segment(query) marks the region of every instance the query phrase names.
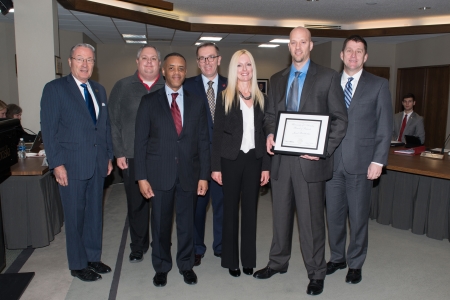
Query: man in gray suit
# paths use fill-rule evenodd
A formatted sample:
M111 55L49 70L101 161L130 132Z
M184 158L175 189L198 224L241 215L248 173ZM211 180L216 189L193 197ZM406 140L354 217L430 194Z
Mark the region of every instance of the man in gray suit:
M422 144L424 144L425 138L425 133L423 119L420 115L413 111L413 108L416 103L414 94L410 93L404 95L402 99L402 104L405 110L394 115L393 123L394 123L393 127L392 140L399 141L406 143L405 139L405 135L410 135L415 136L419 138Z
M392 131L392 111L391 98L387 80L371 74L363 70L363 64L368 58L366 41L362 37L355 35L345 39L340 57L344 64L344 70L341 77L341 86L345 96L342 100L348 108L348 126L346 135L335 152L333 178L326 183L326 205L331 255L330 260L327 264L327 275L333 274L337 270L346 268L347 262L349 268L345 282L355 284L361 281L361 269L365 260L368 246L368 223L370 208L370 197L372 181L380 177L383 168L387 163ZM350 240L346 256L345 252L347 233L347 215L350 223Z
M109 100L109 108L111 123L111 129L115 156L117 161L117 165L122 171L127 199L128 216L131 244L130 243L131 252L129 256L129 261L133 263L139 262L143 260L143 254L149 249L149 201L142 196L135 178L134 155L135 122L138 109L142 96L158 90L164 86L164 79L160 71L161 60L160 53L155 47L145 44L140 47L138 51L136 60L137 70L133 75L119 80L114 86L111 92Z
M290 36L289 50L292 57L292 65L272 76L270 80L271 85L269 90L265 124L265 132L267 136L267 151L273 155L271 148L275 145L274 136L278 111L292 111L322 114L329 114L331 123L325 158L321 158L308 155L295 156L274 154L271 166L273 209L273 238L267 267L254 273L254 278L265 279L277 273L283 273L287 271L291 254L292 235L295 210L297 211L301 249L310 282L307 289L307 294L316 295L322 293L326 273L325 250L325 224L324 217L325 181L331 178L333 162L333 153L344 136L347 125L347 113L343 100L343 93L339 84L340 78L337 72L316 64L310 60L310 52L313 47L309 30L302 27L297 27L291 31Z
M78 44L72 48L68 61L71 71L70 75L48 82L44 88L41 101L41 128L48 162L58 183L64 212L67 254L71 275L85 281L95 281L102 278L100 274L111 272L111 268L100 261L102 250L102 201L104 178L111 173L113 155L110 126L108 114L106 93L104 88L96 82L90 80L94 66L95 60L94 47L88 44Z

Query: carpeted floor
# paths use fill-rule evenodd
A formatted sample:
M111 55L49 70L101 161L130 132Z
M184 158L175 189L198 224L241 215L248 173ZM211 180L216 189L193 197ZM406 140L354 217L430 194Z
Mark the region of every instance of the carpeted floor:
M35 272L36 274L21 299L69 300L82 299L94 300L99 299L187 299L227 299L309 299L305 292L308 281L300 252L297 229L294 227L293 249L288 272L282 275L278 274L267 280L258 280L243 274L238 278L231 277L220 265L220 260L208 250L200 266L194 269L198 276L199 284L192 286L186 285L176 267L169 273L167 286L159 288L152 285L153 271L150 252L146 254L143 262L132 264L128 262L129 248L129 240L126 221L126 202L123 184L116 184L109 188L105 196L103 250L102 261L111 266L113 270L112 274L103 275L103 280L92 283L86 283L72 277L67 268L64 227L48 247L36 249L19 272ZM326 278L324 293L316 298L337 300L358 299L408 299L450 299L450 244L448 240L438 241L370 221L369 228L369 253L363 269L363 281L355 286L344 283L346 270L341 270ZM270 195L261 197L258 210L257 261L258 269L266 266L272 235L271 200ZM207 222L206 243L208 247L212 244L212 213L210 208L208 212ZM174 234L172 252L175 258L176 239ZM330 255L327 248L326 259Z

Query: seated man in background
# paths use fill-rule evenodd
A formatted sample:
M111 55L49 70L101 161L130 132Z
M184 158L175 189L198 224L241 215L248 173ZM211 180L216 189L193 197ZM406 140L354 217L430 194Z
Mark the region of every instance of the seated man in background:
M410 135L415 136L419 138L422 144L424 144L425 138L425 132L424 127L423 118L413 111L413 108L415 104L415 97L413 93L409 93L403 96L402 104L405 110L394 115L393 126L393 131L392 140L399 141L405 143L405 135Z
M19 106L15 104L9 104L7 105L6 118L15 119L17 119L21 120L22 114L22 108ZM24 130L22 126L17 130L19 130L19 134L22 139L26 142L33 142L36 137L36 134L29 134ZM31 130L27 129L27 130L32 132Z

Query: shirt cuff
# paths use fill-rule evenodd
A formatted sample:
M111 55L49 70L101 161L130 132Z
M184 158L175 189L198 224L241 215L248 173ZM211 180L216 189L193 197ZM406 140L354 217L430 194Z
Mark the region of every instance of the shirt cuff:
M383 167L383 164L382 164L375 162L370 162L375 164Z

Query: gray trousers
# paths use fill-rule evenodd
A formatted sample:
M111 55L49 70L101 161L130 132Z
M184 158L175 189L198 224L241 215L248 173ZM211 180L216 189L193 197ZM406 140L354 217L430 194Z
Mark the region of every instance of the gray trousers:
M291 254L293 226L295 213L297 211L300 241L300 245L303 256L304 263L310 279L324 279L326 274L326 263L324 258L325 248L324 196L325 192L325 182L319 182L309 183L305 181L300 163L300 158L297 156L282 156L279 169L279 175L277 180L272 180L273 218L273 239L271 247L268 266L272 269L280 271L287 271Z
M347 261L349 268L356 269L361 269L366 257L368 245L368 224L370 209L370 201L372 181L367 179L367 174L350 174L345 171L342 159L341 159L337 169L333 173L332 179L326 182L326 206L328 226L328 232L331 255L330 261L337 263ZM346 256L345 250L347 234L347 217L348 215L350 226L350 240Z

